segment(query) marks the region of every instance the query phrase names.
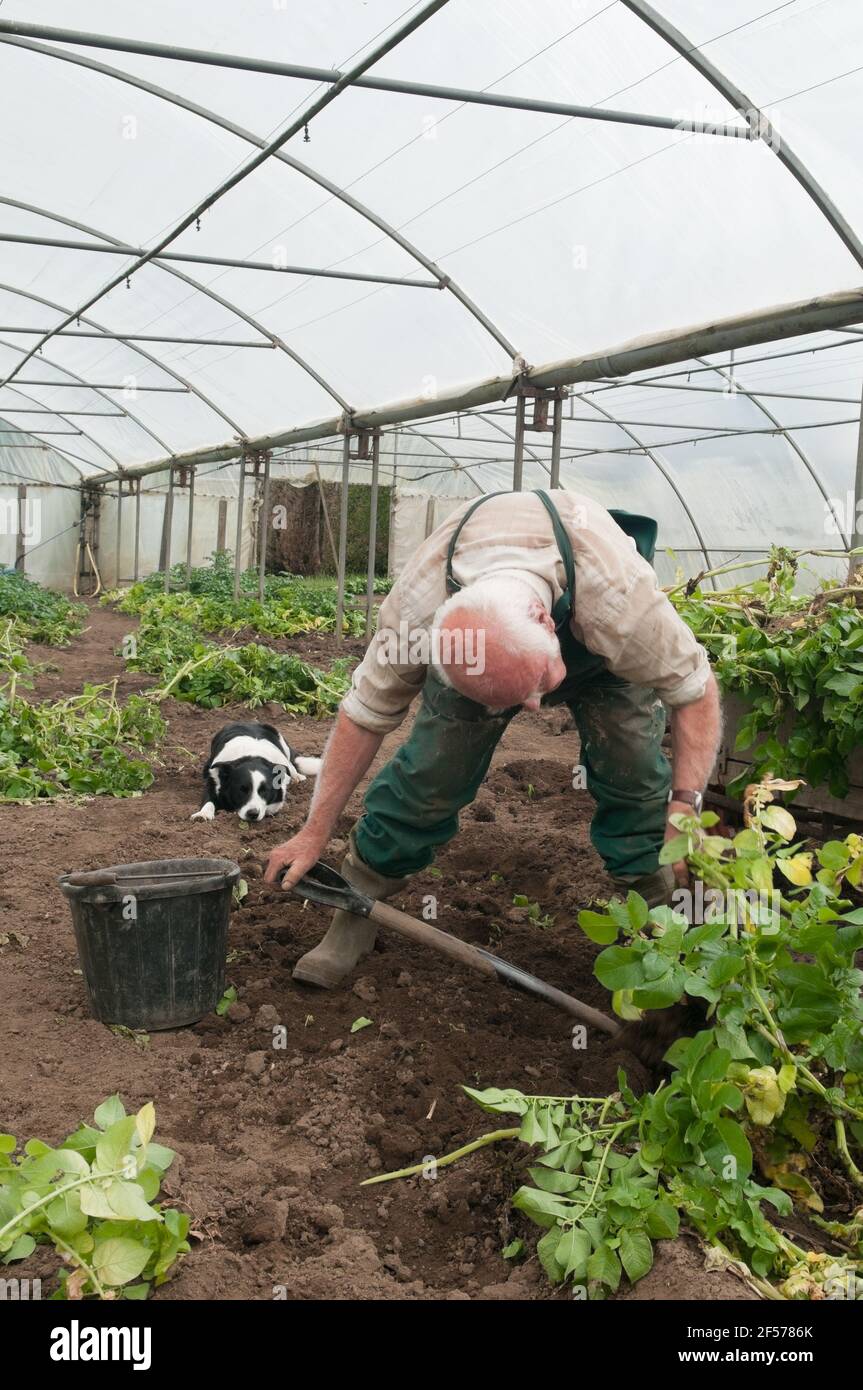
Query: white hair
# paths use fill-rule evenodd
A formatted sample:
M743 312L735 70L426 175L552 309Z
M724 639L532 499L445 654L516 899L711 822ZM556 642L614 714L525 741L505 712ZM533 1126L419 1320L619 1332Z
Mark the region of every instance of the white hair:
M437 633L452 613L459 612L465 620L459 625L483 633L486 625L493 625L500 643L515 656L521 657L534 653L550 658L560 657L558 639L530 614L532 607L541 602L529 583L514 577L493 575L473 582L449 597L437 610L433 619L433 630ZM432 666L437 677L450 687L452 682L436 651Z

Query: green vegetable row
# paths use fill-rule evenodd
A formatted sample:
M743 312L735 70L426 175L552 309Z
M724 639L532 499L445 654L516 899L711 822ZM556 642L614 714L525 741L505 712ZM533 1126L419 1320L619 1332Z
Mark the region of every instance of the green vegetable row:
M29 641L64 647L82 628L86 615L85 605L73 603L60 594L43 588L16 570L0 571L0 619L12 619L14 636L21 642Z
M240 595L235 601L232 558L225 552L216 552L209 565L193 569L187 586L185 566L173 566L169 593L164 592L164 574L156 573L131 586L127 591L106 595L122 612L140 616L151 615L187 622L203 633L222 633L248 629L264 636L284 637L312 631L329 632L336 631L337 591L336 580L279 574L266 576L262 602L258 597L258 571L250 569L241 574ZM346 602L343 624L344 635L359 636L365 632L365 614L349 601L365 591L365 580L356 575L346 579ZM390 581L381 578L375 581L375 592L386 592Z

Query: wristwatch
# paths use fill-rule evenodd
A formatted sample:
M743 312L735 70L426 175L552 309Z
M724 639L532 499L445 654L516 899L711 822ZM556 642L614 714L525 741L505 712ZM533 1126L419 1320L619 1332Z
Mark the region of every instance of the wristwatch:
M700 792L672 788L669 792L667 800L670 805L673 802L684 803L693 807L697 815L701 814L704 802L704 794Z

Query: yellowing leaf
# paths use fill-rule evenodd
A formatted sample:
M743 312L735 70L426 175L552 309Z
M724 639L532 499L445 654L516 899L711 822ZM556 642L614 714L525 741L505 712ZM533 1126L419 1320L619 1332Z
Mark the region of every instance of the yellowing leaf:
M743 1089L744 1098L749 1115L754 1124L762 1126L770 1125L774 1118L782 1114L785 1106L785 1091L780 1087L778 1075L772 1066L751 1069Z
M772 805L765 808L761 814L761 820L763 824L774 830L787 841L792 841L796 833L796 823L792 815L784 807Z
M796 886L806 886L812 883L812 867L813 857L811 853L802 853L776 861L778 868L789 881Z
M617 1016L628 1021L639 1021L643 1016L642 1011L632 1003L633 990L621 989L613 992L612 999L613 1010Z
M152 1102L147 1102L137 1113L135 1125L142 1147L146 1147L152 1138L155 1128L156 1119L154 1106Z

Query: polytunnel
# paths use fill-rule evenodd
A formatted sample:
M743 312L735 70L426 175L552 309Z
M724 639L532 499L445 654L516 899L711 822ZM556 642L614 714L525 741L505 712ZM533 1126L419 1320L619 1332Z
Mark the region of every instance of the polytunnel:
M327 0L303 9L280 1L156 0L143 10L78 0L74 30L59 0L8 0L0 12L0 60L7 143L0 226L0 467L4 562L65 588L77 578L76 534L85 526L107 582L123 581L173 559L201 560L220 543L251 563L271 478L393 483L392 569L460 500L496 489L566 486L658 519L660 576L761 558L774 543L809 552L812 572L841 575L858 534L860 400L863 386L863 207L858 132L863 106L863 15L854 0L729 0L721 9L705 0L572 1L440 0L403 9L389 0ZM34 499L42 503L38 530L23 519Z

